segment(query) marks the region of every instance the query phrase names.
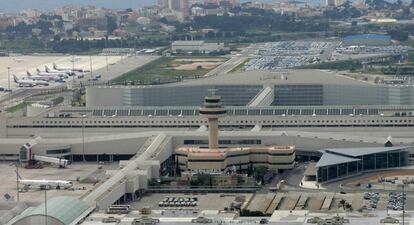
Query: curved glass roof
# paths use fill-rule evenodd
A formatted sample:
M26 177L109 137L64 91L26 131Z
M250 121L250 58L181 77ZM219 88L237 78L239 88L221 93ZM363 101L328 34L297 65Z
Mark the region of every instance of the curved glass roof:
M51 199L47 201L47 215L56 219L62 222L63 224L68 225L72 223L80 216L86 211L90 208L87 204L76 198L72 197L65 196L56 197ZM33 208L29 208L9 222L9 224L13 224L18 221L27 217L38 215L45 215L45 203Z

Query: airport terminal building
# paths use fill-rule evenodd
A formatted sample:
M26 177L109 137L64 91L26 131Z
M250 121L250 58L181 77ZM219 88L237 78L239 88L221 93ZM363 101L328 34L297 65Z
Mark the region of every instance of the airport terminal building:
M377 171L407 166L409 163L409 156L411 147L373 147L369 148L341 148L321 150L322 155L315 167L317 168L317 182L326 182L357 175L364 172Z
M232 147L224 149L200 149L199 147L191 146L184 146L178 147L175 151L179 168L183 171L189 170L194 172L203 171L211 171L220 172L235 166L239 170L246 170L249 168L255 168L259 166L264 166L276 172L294 168L295 158L295 146L270 146L252 145L254 146Z
M402 84L395 85L381 84L357 80L322 71L294 70L288 75L273 74L268 72L252 71L208 78L204 79L188 80L179 83L171 84L147 86L87 86L86 91L86 98L87 106L199 106L202 102L203 97L209 94L213 91L222 97L223 104L227 106L268 106L273 105L277 106L336 105L405 105L414 104L414 86Z

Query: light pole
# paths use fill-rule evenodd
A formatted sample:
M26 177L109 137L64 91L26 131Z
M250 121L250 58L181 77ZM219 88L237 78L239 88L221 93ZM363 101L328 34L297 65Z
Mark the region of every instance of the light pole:
M44 190L44 194L45 206L45 210L44 208L45 212L45 225L49 224L47 222L48 217L47 219L47 188L45 188Z
M14 165L16 170L16 188L17 200L19 203L20 198L19 200L19 176L18 165L18 161L16 161Z
M136 41L137 43L136 38L134 35L134 57L135 59L137 55L136 52Z
M74 54L72 51L72 71L75 71L75 61ZM75 80L75 76L73 76L73 83Z
M402 224L403 225L405 225L405 184L403 181L402 188L403 206L402 221L403 219Z
M106 59L106 70L109 71L108 64L108 53L105 53ZM105 50L107 47L107 36L105 39Z
M108 55L106 53L106 70L109 71L108 62Z
M85 153L85 146L84 131L84 118L88 117L86 115L82 115L82 149L83 157L83 161L86 162Z
M123 38L121 35L121 64L123 64L123 51L122 53L123 45Z
M11 84L10 75L10 71L11 67L7 67L8 73L8 86L9 98L9 102L11 99ZM10 105L10 102L9 103Z
M92 67L92 55L90 55L90 76L92 77L93 76Z

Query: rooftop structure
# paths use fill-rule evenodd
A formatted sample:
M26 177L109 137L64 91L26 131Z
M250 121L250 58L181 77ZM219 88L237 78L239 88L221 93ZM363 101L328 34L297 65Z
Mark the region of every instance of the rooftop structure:
M171 45L171 51L176 54L179 53L197 53L208 54L214 52L219 52L225 50L224 43L206 43L203 41L174 41Z
M385 84L377 84L372 80L365 81L352 78L332 72L313 70L293 70L285 73L257 71L248 71L240 73L233 73L223 76L219 75L207 78L194 79L172 84L149 86L90 86L86 88L86 106L199 106L202 102L203 97L209 94L209 89L217 89L216 94L220 96L222 104L226 106L239 106L248 105L256 99L260 99L268 105L396 105L414 104L414 97L410 94L414 88L408 84L389 85Z
M62 196L53 198L47 201L47 207L43 204L36 207L32 207L27 209L21 214L8 223L11 224L16 225L37 224L65 225L75 224L81 220L85 216L90 213L93 208L91 208L83 202L75 198ZM47 224L45 218L46 213L45 208L47 209Z
M291 145L283 146L278 146L274 145L270 146L265 146L261 145L257 146L252 145L248 145L244 147L230 147L219 149L204 149L194 146L185 147L185 146L177 148L176 151L178 162L182 171L189 170L195 172L203 172L210 171L219 172L233 167L237 167L237 170L246 170L252 167L264 166L273 171L292 169L295 161L295 146Z
M375 34L363 34L361 35L356 35L346 36L343 40L345 45L355 45L359 46L363 45L368 46L382 46L389 45L391 41L391 37L389 35Z

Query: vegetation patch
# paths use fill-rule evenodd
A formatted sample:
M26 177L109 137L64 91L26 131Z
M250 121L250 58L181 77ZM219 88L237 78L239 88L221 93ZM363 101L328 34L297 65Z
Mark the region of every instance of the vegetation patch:
M14 113L19 111L21 110L28 105L29 105L29 103L24 101L21 103L6 109L6 112L10 113Z
M353 71L364 68L361 62L357 60L346 60L344 61L339 61L322 63L309 65L301 67L301 68L308 69L316 69L335 70L346 70Z

